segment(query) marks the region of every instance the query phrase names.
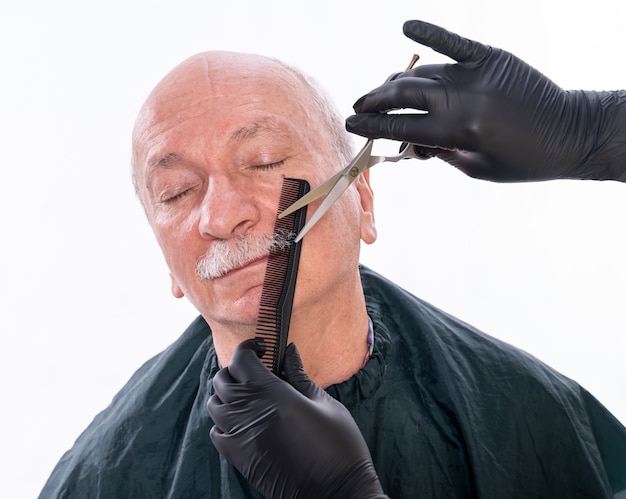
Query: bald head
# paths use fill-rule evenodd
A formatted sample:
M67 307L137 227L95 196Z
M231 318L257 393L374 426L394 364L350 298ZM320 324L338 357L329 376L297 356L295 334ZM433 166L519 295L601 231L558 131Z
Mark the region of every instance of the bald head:
M229 105L232 113L246 113L251 101L257 100L271 94L282 96L294 106L294 110L303 113L303 131L326 134L329 146L335 150L341 163L346 163L352 153L351 143L344 128L343 122L331 100L311 77L275 59L259 55L224 51L208 51L191 56L172 69L157 85L148 96L137 117L132 136L132 152L133 180L142 200L140 185L143 168L150 159L146 155L145 146L158 138L177 122L182 122L193 117L200 117L211 123L211 112Z
M262 56L227 52L204 52L185 60L163 78L149 95L138 116L133 134L133 163L136 188L169 269L174 297L186 296L202 314L222 341L222 361L227 363L230 347L254 333L268 249L265 242L272 235L283 181L287 177L307 180L311 186L319 185L348 162L352 151L343 123L328 100L307 77L279 62ZM309 234L303 248L294 307L327 309L349 290L353 292L361 287L358 269L360 241L374 242L373 199L366 173L358 178ZM204 279L198 273L198 262L217 257L217 264L224 273L218 279ZM240 257L227 261L215 255L234 254L238 244Z

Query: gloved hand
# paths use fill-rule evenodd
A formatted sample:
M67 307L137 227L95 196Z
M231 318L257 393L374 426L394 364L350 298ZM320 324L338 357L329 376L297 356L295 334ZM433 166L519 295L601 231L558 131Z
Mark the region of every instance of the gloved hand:
M356 424L346 408L309 379L303 370L301 361L295 345L291 344L286 348L284 359L284 381L270 372L259 360L262 348L256 340L248 340L241 343L235 351L228 367L218 372L213 380L215 393L208 402L208 410L215 423L209 434L216 448L267 498L386 498L379 483L367 446Z
M473 177L502 182L543 180L563 178L612 179L626 181L626 92L565 91L545 76L512 54L459 36L437 26L420 21L407 21L404 25L404 34L414 40L456 60L457 64L440 64L419 66L400 75L360 98L353 106L357 114L347 118L346 126L349 131L371 138L386 138L417 144L421 155L439 157ZM427 114L380 114L400 108L427 111Z

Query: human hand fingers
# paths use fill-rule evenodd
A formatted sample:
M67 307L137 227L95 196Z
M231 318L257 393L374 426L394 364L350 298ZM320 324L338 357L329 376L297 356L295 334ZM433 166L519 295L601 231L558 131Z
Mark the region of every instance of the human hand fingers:
M323 389L309 378L303 368L301 359L296 345L292 343L287 346L285 351L283 372L284 378L290 385L307 398L315 400L327 396Z
M413 40L453 59L458 62L479 61L488 55L491 50L490 47L479 42L463 37L436 25L418 20L409 20L403 24L403 31L405 35Z

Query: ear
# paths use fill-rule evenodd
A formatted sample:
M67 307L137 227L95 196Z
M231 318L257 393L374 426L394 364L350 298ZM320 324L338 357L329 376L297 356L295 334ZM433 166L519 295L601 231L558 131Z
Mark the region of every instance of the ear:
M172 273L170 273L171 285L171 291L174 297L177 298L182 298L184 297L184 293L181 288L178 284L175 278Z
M377 233L375 225L374 210L373 192L370 185L369 169L361 174L357 180L356 188L359 195L361 208L360 213L360 221L361 239L367 244L372 244L377 238Z

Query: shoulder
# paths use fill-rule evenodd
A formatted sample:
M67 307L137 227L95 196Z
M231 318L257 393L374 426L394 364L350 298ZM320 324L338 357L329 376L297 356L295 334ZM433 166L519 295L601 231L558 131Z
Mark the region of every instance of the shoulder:
M561 398L565 392L579 398L580 388L578 384L562 375L527 352L487 334L415 296L364 266L361 273L369 310L387 331L394 350L393 358L405 365L410 365L414 375L421 380L430 379L438 384L445 383L448 389L469 400L479 393L483 399L489 393L506 396L513 387L516 394L522 389L541 399L540 393L553 398Z
M122 483L114 477L117 472L126 473L134 467L141 467L151 454L151 465L158 469L160 458L167 459L166 455L160 456L161 443L164 435L173 435L180 420L180 409L184 406L190 407L196 397L204 365L211 362L213 350L210 328L202 318L198 316L173 344L144 363L116 395L109 406L98 414L56 466L43 490L41 497L79 497L86 492L90 496L98 490L96 497L104 497L108 493L115 495L114 489ZM143 450L145 459L137 459L137 453Z
M369 269L363 268L361 272L369 311L377 316L381 329L389 338L389 353L386 359L388 375L394 382L394 386L411 386L417 398L429 407L437 407L458 427L476 471L493 467L493 456L498 454L502 477L516 476L521 462L529 476L555 475L579 470L575 478L581 487L604 487L603 468L607 473L611 482L626 488L626 481L620 464L626 451L626 429L591 395L578 384L526 352L486 334L414 296ZM557 480L546 480L546 487L561 483ZM481 479L494 480L488 472Z

